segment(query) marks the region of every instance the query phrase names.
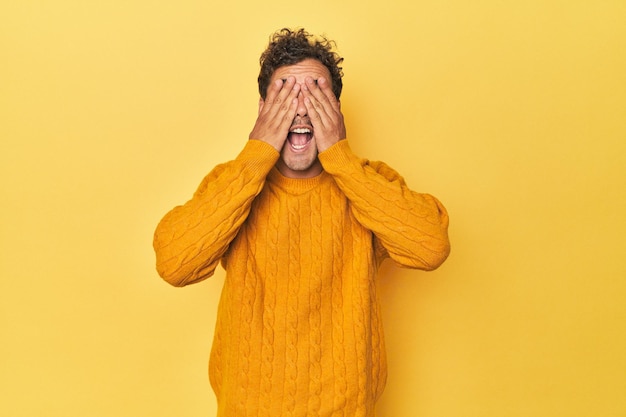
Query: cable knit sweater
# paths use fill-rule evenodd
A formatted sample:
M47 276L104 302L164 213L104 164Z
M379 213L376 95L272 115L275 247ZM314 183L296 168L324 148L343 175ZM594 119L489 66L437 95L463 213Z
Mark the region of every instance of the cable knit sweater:
M220 303L209 367L210 380L218 401L218 416L371 417L386 380L386 364L383 331L375 280L376 271L382 260L389 257L402 266L427 270L437 268L449 254L448 219L445 209L434 197L409 191L401 177L384 163L360 159L352 153L347 140L341 141L319 155L324 171L313 179L292 179L282 176L274 167L279 155L269 144L250 139L236 159L216 167L203 181L191 200L168 213L157 227L154 240L158 273L172 285L183 286L210 277L220 261L227 272Z

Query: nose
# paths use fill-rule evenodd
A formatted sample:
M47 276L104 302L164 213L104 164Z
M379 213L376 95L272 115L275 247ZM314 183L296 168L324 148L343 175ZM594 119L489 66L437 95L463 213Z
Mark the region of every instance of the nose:
M297 98L298 100L297 110L296 112L297 116L303 117L307 116L308 112L304 102L304 96L302 92L300 92Z

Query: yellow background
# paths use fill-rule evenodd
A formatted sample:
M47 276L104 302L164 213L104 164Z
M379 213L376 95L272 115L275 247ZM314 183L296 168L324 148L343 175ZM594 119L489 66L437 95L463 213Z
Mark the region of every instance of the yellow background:
M203 176L216 164L236 157L256 119L258 57L273 30L286 26L299 26L334 37L345 60L345 86L342 102L352 148L361 156L385 161L402 173L412 188L437 195L450 210L453 251L447 263L433 273L400 270L387 263L382 269L381 288L390 363L389 383L379 406L380 417L626 416L626 50L626 4L623 0L435 1L324 0L316 2L272 2L24 0L0 3L0 216L0 416L93 417L195 417L215 415L215 401L207 379L207 362L223 272L203 283L182 289L171 288L156 275L151 242L154 226L167 210L189 198Z

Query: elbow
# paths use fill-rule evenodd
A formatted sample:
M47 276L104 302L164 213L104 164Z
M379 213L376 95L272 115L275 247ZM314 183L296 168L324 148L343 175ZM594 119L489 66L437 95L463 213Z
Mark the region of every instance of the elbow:
M426 271L433 271L439 268L447 259L450 253L450 245L447 239L442 245L435 250L429 253L429 255L423 259L423 269Z
M202 264L194 262L194 258L188 259L184 256L175 256L172 254L168 254L166 250L159 250L155 247L156 259L156 268L157 272L162 279L174 287L183 287L187 285L199 282L212 276L218 263Z
M185 275L180 269L171 264L173 263L162 260L157 251L156 262L156 268L157 272L162 279L169 284L176 287L181 287L185 286L188 279Z
M433 239L426 243L424 242L415 248L413 261L411 267L427 271L433 271L439 268L447 259L450 253L450 243L446 232L442 236L437 239Z
M447 227L442 230L441 236L433 242L433 243L429 248L429 255L427 259L426 266L425 270L430 271L438 269L447 259L450 253L451 248L450 243L449 236L448 238Z
M182 287L205 280L206 279L213 275L214 269L199 271L188 271L184 268L175 269L171 269L157 262L157 272L162 279L174 287Z
M446 239L435 243L430 241L427 246L423 243L414 245L407 249L404 253L400 252L389 252L389 256L398 266L426 271L433 271L439 268L445 262L449 255L450 251L450 242Z
M164 281L171 285L175 287L182 287L186 286L189 282L189 278L181 274L176 271L171 271L167 268L163 267L163 265L158 263L156 268L159 275Z
M188 278L180 264L172 254L167 250L167 246L159 245L157 240L155 238L154 246L156 261L156 271L161 278L172 286L179 287L185 286Z
M447 259L450 253L451 246L448 233L449 223L449 217L446 209L440 202L433 197L437 207L436 215L432 217L432 228L427 242L424 242L424 250L423 265L423 269L427 271L432 271L438 269Z
M171 285L177 287L183 287L192 283L200 281L207 278L212 275L213 270L208 268L203 268L198 263L194 252L181 250L179 245L172 244L172 239L165 239L159 232L158 228L154 236L153 245L156 261L156 270L159 276L165 281Z

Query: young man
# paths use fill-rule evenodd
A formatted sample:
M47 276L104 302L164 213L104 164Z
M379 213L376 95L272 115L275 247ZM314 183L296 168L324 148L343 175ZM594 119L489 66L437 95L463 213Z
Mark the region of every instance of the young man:
M168 213L158 225L154 240L159 275L175 286L185 286L210 277L220 262L226 271L210 361L209 377L218 400L218 416L307 416L374 416L375 403L383 391L386 378L385 351L375 276L380 263L388 257L403 267L431 270L436 268L449 256L448 217L445 209L435 197L410 191L401 176L384 163L360 159L350 150L339 102L342 86L341 58L332 50L333 44L324 38L315 38L302 29L295 31L285 29L275 33L261 58L259 116L241 153L232 161L215 167L204 179L191 200Z

